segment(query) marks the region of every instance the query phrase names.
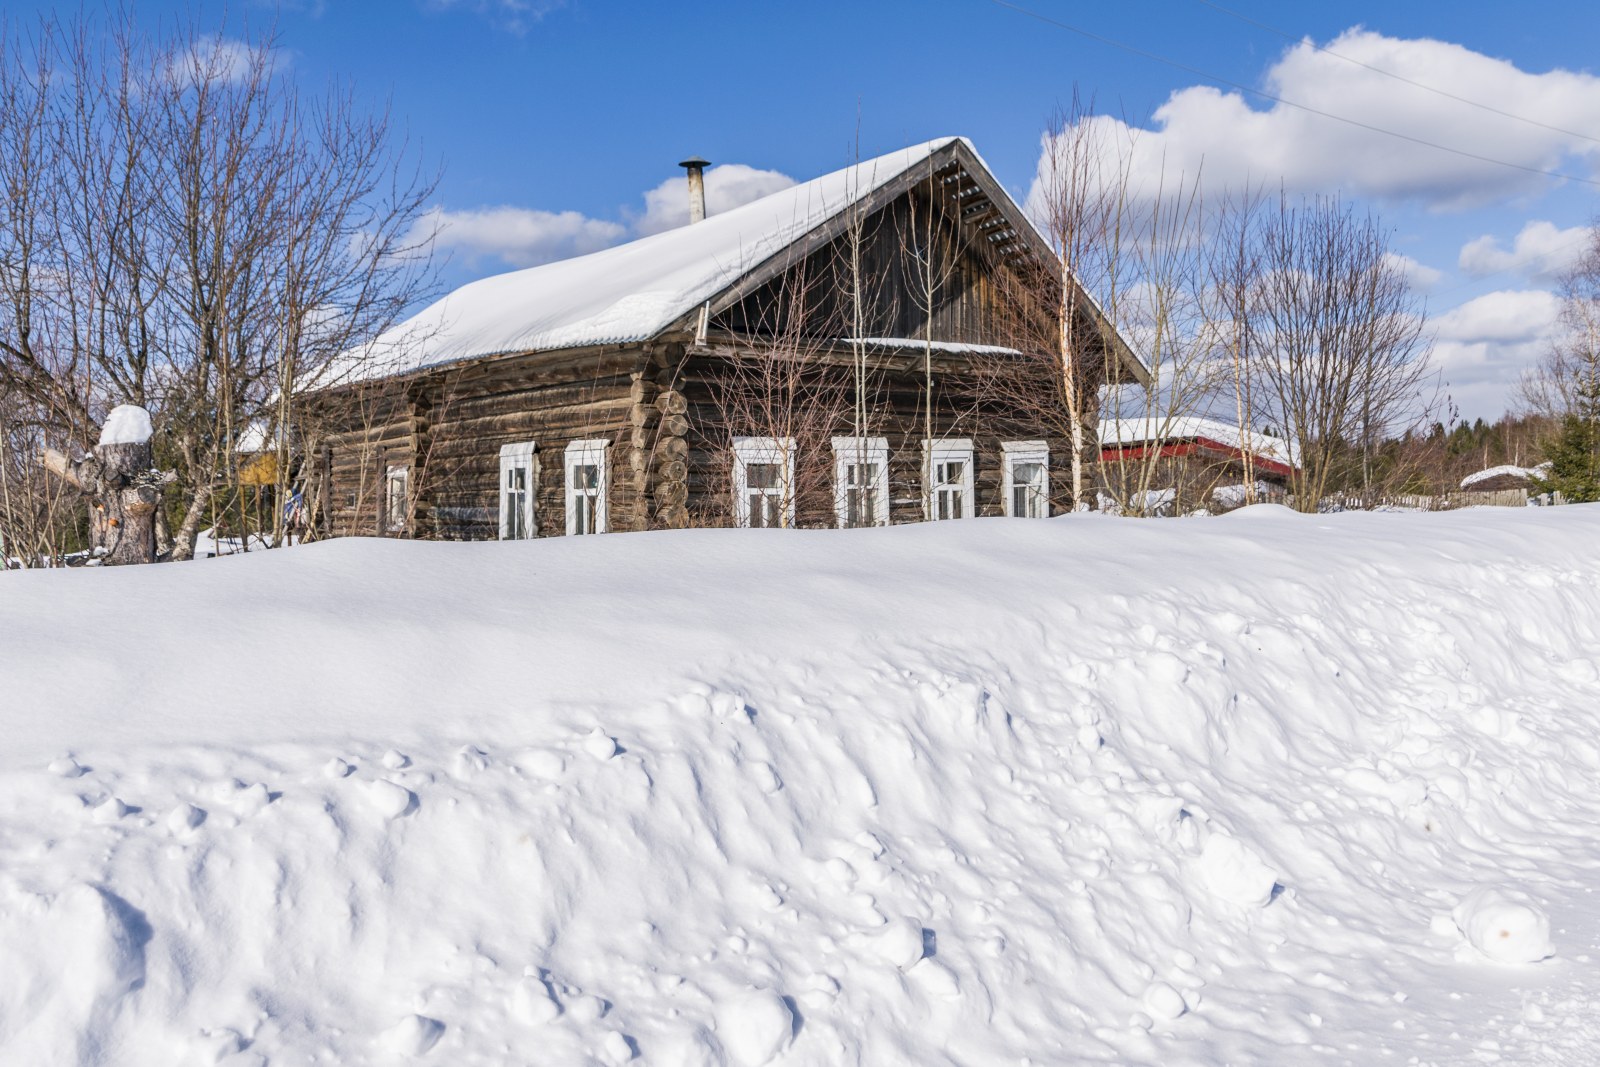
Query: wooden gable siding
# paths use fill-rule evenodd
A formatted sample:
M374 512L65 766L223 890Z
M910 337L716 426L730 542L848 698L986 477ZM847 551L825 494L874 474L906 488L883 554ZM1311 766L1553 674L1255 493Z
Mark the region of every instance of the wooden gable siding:
M858 228L863 302L859 335L851 279L852 239L849 232L802 256L757 290L716 316L714 325L741 335L807 334L818 337L923 337L930 325L934 341L1011 346L1017 342L1020 286L1011 268L985 249L981 231L971 224L958 225L950 211L941 209L928 184L913 189L863 220ZM941 264L930 323L912 249L929 245L935 263ZM1047 322L1028 323L1029 336L1050 335Z

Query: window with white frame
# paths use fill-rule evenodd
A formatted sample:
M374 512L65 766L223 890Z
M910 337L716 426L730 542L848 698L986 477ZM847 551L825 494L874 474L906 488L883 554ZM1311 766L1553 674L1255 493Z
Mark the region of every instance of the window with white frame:
M608 458L609 441L601 439L571 441L565 451L566 530L568 535L604 533L608 530L607 502Z
M973 461L974 449L970 439L946 439L924 442L924 477L928 480L925 492L927 517L932 520L971 518L975 513Z
M1003 442L1002 447L1004 456L1003 503L1005 514L1014 517L1041 518L1049 516L1049 452L1046 442L1041 441Z
M793 527L795 511L795 443L792 438L735 438L733 445L733 470L735 519L738 526L753 528Z
M384 484L384 506L383 510L385 529L389 532L402 532L406 530L409 513L409 468L399 466L390 466L386 468Z
M835 501L837 522L840 527L885 526L889 521L888 446L886 438L835 437L832 442L835 458Z
M499 495L499 538L505 540L537 537L536 508L538 469L536 449L534 441L503 445L499 457L500 484Z

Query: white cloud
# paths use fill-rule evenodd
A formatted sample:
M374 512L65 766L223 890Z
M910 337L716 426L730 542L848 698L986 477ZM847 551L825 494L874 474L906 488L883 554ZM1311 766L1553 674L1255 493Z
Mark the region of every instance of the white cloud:
M1523 370L1537 363L1548 350L1559 329L1560 300L1555 294L1541 290L1501 290L1474 298L1432 319L1436 331L1435 360L1443 375L1447 389L1464 416L1493 418L1507 407L1509 397Z
M166 63L167 75L179 82L242 83L248 81L258 72L269 75L282 72L289 67L289 57L279 50L265 49L240 39L218 36L198 40L188 49L173 56Z
M552 12L565 6L566 0L422 0L423 7L433 11L466 10L487 18L498 27L517 34L525 33Z
M1444 277L1441 271L1426 265L1412 257L1394 252L1386 252L1385 257L1388 264L1404 276L1412 289L1422 293L1427 293Z
M1483 235L1469 242L1460 249L1458 264L1467 275L1478 278L1513 270L1531 281L1549 283L1556 281L1581 258L1596 234L1590 227L1580 226L1563 229L1548 221L1534 221L1526 224L1518 234L1510 248L1504 247L1494 235Z
M644 211L624 211L622 221L595 218L575 211L554 212L511 206L461 210L431 208L413 232L410 243L419 244L433 236L435 250L458 255L469 268L479 268L489 261L512 267L527 267L589 253L629 240L688 224L686 177L680 176L666 180L643 194ZM796 184L793 179L776 171L755 169L738 163L709 168L705 174L708 214L716 215Z
M777 171L763 170L740 164L726 164L709 168L705 173L707 215L716 215L794 185L796 180ZM645 213L635 219L634 229L642 236L685 225L689 222L687 184L684 175L665 180L645 194Z
M419 222L416 237L423 240L431 232L437 251L462 254L469 268L489 257L512 267L525 267L588 253L615 244L625 236L626 228L620 223L590 218L576 211L554 212L508 206L458 211L433 208Z
M1600 76L1562 70L1536 74L1455 44L1429 39L1405 40L1353 28L1328 44L1328 50L1510 113L1589 136L1576 136L1498 115L1390 78L1302 43L1289 49L1265 72L1264 89L1272 95L1373 126L1526 167L1593 175L1599 160L1600 114ZM1102 118L1121 137L1132 137L1132 173L1141 195L1148 196L1162 176L1203 174L1208 187L1285 186L1291 193L1332 192L1418 202L1435 209L1461 209L1547 189L1557 180L1468 158L1344 123L1281 103L1254 105L1244 94L1197 86L1175 91L1154 114L1151 129L1132 128L1118 120Z

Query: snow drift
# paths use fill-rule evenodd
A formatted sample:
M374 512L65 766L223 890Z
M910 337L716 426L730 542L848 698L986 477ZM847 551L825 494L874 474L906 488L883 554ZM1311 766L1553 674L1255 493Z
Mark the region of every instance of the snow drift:
M346 541L181 566L0 576L0 1062L35 1064L524 1064L796 1065L1597 1062L1596 823L1600 507L1555 509L1303 517L1259 507L1216 520L986 520L857 532L708 531L476 545ZM101 630L136 631L141 655Z

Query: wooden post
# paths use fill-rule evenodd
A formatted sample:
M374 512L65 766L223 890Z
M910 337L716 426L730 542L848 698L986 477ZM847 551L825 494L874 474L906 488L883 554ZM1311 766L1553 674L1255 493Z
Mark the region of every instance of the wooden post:
M377 481L376 500L376 536L381 537L388 536L387 525L388 485L387 454L386 447L381 445L376 448Z

